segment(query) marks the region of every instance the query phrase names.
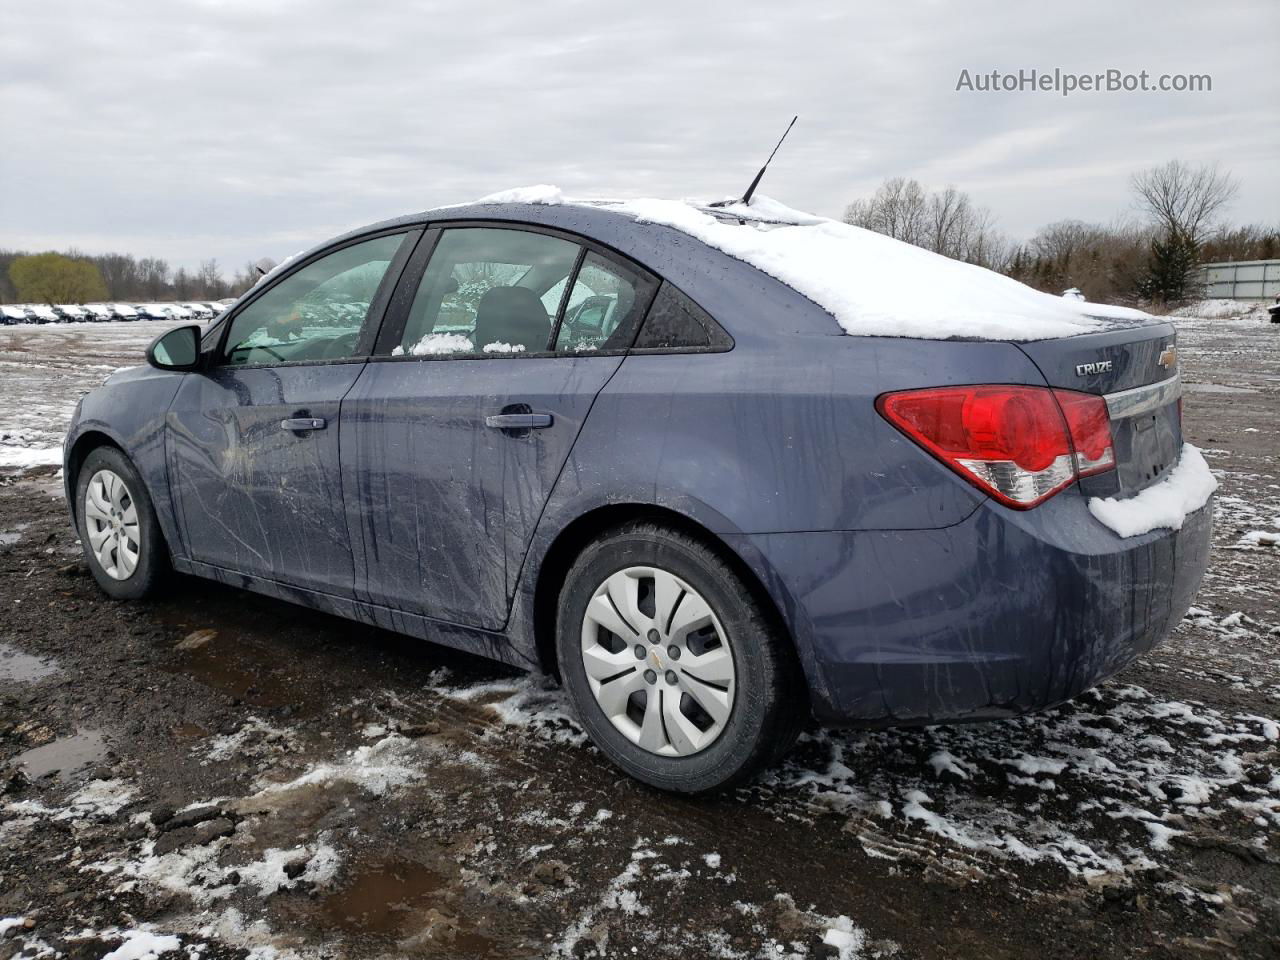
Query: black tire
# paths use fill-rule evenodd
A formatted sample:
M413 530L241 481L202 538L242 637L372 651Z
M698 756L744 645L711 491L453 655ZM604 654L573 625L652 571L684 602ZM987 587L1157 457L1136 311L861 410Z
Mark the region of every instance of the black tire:
M766 614L743 581L715 550L696 538L653 522L635 522L611 531L586 547L568 572L559 597L556 640L559 669L580 721L595 744L611 761L637 780L661 789L686 794L705 793L741 785L778 759L792 746L809 712L807 691L791 642ZM582 655L582 629L588 603L607 577L633 566L651 566L668 571L697 591L710 607L727 637L734 664L736 689L729 717L717 739L700 751L686 756L664 756L648 751L624 736L608 717L592 693Z
M80 468L75 490L77 526L88 566L99 587L110 597L117 600L135 600L144 598L154 593L169 569L169 554L148 492L140 476L128 458L117 447L103 446L91 450ZM123 480L138 515L138 562L132 573L126 579L117 579L109 574L91 548L86 516L86 499L91 479L102 470L110 471Z

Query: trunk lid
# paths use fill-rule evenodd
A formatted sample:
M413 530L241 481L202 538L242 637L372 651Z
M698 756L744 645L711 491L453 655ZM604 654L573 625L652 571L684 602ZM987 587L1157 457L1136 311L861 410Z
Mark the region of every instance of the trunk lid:
M1117 465L1114 471L1080 480L1081 489L1089 496L1130 496L1162 479L1177 462L1182 445L1179 374L1176 352L1176 332L1171 323L1158 322L1147 325L1059 339L1016 344L1034 362L1050 386L1107 396L1111 413L1112 433Z

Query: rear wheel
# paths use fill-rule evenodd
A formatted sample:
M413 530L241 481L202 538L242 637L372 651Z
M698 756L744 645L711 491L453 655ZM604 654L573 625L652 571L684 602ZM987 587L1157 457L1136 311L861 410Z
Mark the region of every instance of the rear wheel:
M124 454L114 447L98 447L87 456L79 472L76 491L79 532L88 565L100 588L114 599L139 599L153 592L167 566L167 553L152 504L140 476Z
M587 733L608 758L637 779L664 789L694 794L743 783L791 746L806 712L807 700L794 655L739 576L714 551L697 539L653 523L638 523L616 530L587 547L567 575L558 609L557 652L561 673Z

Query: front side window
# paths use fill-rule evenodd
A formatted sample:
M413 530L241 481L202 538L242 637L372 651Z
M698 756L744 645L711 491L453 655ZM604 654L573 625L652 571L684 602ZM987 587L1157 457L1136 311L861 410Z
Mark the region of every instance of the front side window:
M483 228L458 228L445 231L436 245L412 303L400 343L393 348L392 355L452 355L473 356L541 353L548 350L564 289L576 265L580 250L577 244L554 236L509 229Z
M393 234L353 244L321 258L282 279L238 313L232 320L223 361L231 366L270 365L286 362L338 360L356 355L360 332L379 286L405 235Z

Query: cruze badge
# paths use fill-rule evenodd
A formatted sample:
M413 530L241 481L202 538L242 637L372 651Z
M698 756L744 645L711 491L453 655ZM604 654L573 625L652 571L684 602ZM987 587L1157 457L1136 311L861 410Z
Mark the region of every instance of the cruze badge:
M1112 360L1104 360L1093 362L1080 364L1075 367L1076 376L1088 376L1110 372L1114 366Z

